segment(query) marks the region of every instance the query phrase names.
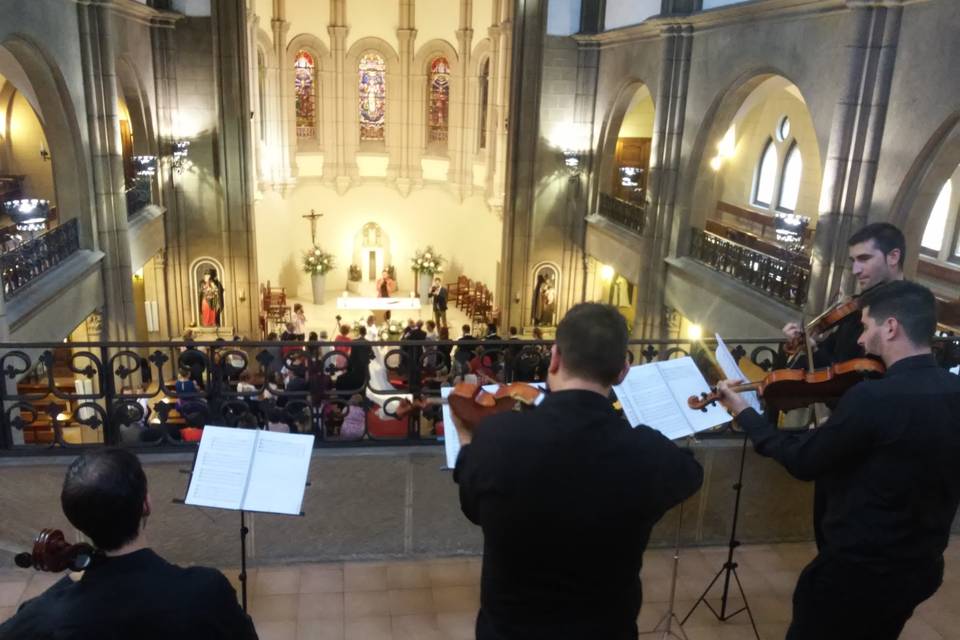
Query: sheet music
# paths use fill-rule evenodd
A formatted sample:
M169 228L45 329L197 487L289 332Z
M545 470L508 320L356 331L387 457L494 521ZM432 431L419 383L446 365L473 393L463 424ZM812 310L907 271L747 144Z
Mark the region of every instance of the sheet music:
M243 505L244 510L296 515L300 514L314 441L314 435L298 434L289 434L266 431L257 431L259 436L255 445L253 459Z
M313 435L290 434L212 426L204 428L185 503L189 505L299 515L314 441Z
M623 383L613 387L629 422L634 427L644 424L659 431L671 440L692 435L697 432L728 422L730 418L721 406L709 406L706 411L690 410L687 405L688 397L710 391L707 384L690 356L631 367Z
M717 362L724 373L725 377L730 380L740 380L744 382L750 382L739 367L736 361L718 332L715 336L717 343L717 347L715 355ZM752 391L741 394L748 405L762 415L762 411L757 392Z
M445 386L441 388L441 397L444 402L441 408L444 427L444 441L446 457L446 467L452 470L455 466L461 446L458 433L454 424L450 406L446 401L453 389L451 386ZM482 387L487 393L493 393L499 388L500 384L490 384ZM541 389L545 389L547 385L543 382L528 383ZM538 406L543 400L545 396L542 392L535 402Z
M678 405L657 363L632 366L621 385L614 386L614 390L628 420L632 427L644 424L658 430L671 440L692 435L693 431L685 415Z
M259 431L222 427L208 426L204 428L185 504L212 507L240 510L242 504L253 455L253 446Z

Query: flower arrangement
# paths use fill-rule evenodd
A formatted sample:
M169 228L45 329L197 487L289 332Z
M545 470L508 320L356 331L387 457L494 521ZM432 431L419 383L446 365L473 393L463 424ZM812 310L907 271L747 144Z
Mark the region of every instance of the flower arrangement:
M416 252L411 265L413 270L419 273L430 275L442 273L442 265L444 258L429 245L425 250Z
M315 246L303 254L303 260L302 267L304 272L311 275L316 274L323 275L330 271L335 267L335 263L333 255L325 252L318 247Z
M362 273L359 265L351 264L349 268L348 279L353 282L357 282L361 281L362 277Z
M398 339L401 333L401 326L399 322L391 321L380 330L380 339L385 340L394 340Z

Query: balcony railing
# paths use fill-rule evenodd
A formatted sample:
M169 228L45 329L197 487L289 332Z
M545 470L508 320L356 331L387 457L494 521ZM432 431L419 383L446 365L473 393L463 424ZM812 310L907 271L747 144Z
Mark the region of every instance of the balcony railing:
M207 424L274 428L315 435L318 448L407 444L434 445L442 441L444 427L439 405L397 416L401 398L439 398L441 385L453 382L455 376L473 372L501 381L536 381L546 379L550 341L505 341L476 341L476 352L459 358L452 342L375 342L371 348L374 360L367 360L360 351L348 357L335 349L344 343L241 342L196 344L174 343L49 343L0 345L0 375L18 384L0 385L0 452L40 454L65 447L110 445L175 449L194 446L200 428ZM630 344L631 358L639 363L691 354L711 381L718 377L704 351L709 343L637 341ZM736 354L748 354L760 366L768 369L785 361L777 341L734 341ZM715 430L715 435L729 432L729 426Z
M627 201L605 194L601 193L599 197L598 214L603 217L638 234L642 234L645 224L646 211L644 205Z
M441 386L470 371L500 381L538 381L546 378L551 341L477 341L464 358L450 352L457 342L375 342L365 356L354 341L350 357L336 349L345 347L344 343L319 342L141 343L72 343L0 344L0 373L9 383L0 386L0 453L38 455L86 446L114 445L153 450L190 450L205 425L278 429L315 435L316 447L345 447L393 445L436 445L442 442L444 428L439 405L432 404L406 414L399 410L402 398L439 398ZM630 341L630 360L636 364L690 355L711 385L722 376L708 355L717 345L709 341ZM736 359L745 357L765 371L786 366L782 342L775 339L727 340ZM960 337L941 337L933 345L942 366L960 364ZM723 437L734 433L729 422L702 436Z
M49 231L0 255L0 275L2 279L4 299L8 300L14 297L32 282L79 250L78 219L71 219Z
M810 276L810 263L805 259L791 260L766 254L695 227L692 231L690 257L717 271L724 273L749 286L795 307L802 307L806 301L807 289Z

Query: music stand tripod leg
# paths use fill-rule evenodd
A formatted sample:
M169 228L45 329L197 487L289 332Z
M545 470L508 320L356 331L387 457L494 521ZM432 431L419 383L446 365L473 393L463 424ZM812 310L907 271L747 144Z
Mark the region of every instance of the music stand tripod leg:
M676 638L680 640L689 640L674 609L678 576L679 559L681 540L681 533L683 517L683 509L684 503L680 503L679 507L677 527L676 529L670 592L667 610L664 615L651 631L641 632L637 635L644 636L658 634L661 640L668 638ZM674 621L679 630L679 634L673 631Z
M245 522L245 512L240 509L241 525L240 531L241 543L241 570L239 577L241 587L242 601L242 608L246 614L248 607L247 573L246 568L246 540L249 530Z
M702 602L720 622L726 622L742 612L746 611L756 638L760 640L760 636L745 593L737 573L737 564L733 559L734 551L740 544L736 536L742 490L746 451L748 439L745 432L740 456L738 478L733 487L735 494L735 499L730 538L728 544L728 553L726 561L680 623L685 623ZM730 577L732 573L743 602L743 607L731 613L727 612L728 601L730 594ZM708 594L722 574L724 578L724 585L721 597L720 612L716 611L706 598Z

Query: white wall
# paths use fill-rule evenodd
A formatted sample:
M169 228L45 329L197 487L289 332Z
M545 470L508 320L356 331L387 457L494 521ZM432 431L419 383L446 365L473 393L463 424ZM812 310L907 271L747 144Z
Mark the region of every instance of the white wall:
M659 15L661 11L661 0L608 0L606 5L605 22L605 29L609 30L640 23L652 16Z
M21 93L17 92L14 97L9 122L9 129L6 133L6 141L9 145L9 166L3 166L4 172L18 175L22 174L27 176L24 183L24 197L49 199L54 205L56 201L51 161L44 161L40 155L41 143L45 149L49 149L43 130L35 112ZM53 159L62 162L73 162L72 158ZM0 117L6 114L0 113Z
M188 16L211 16L211 4L210 0L173 0L172 5L173 10Z
M327 276L327 290L338 291L345 288L348 269L353 257L355 237L368 221L379 224L389 239L392 264L396 267L400 289L408 292L413 280L409 265L415 251L431 244L446 259L444 278L451 281L461 272L494 288L496 283L496 269L500 254L501 222L489 209L481 196L471 196L461 203L443 186L430 186L414 191L405 198L395 189L383 183L369 183L352 188L342 196L317 181L302 181L293 192L284 199L274 192L267 193L255 206L259 281L287 287L290 295L309 296L309 279L300 269L301 256L310 246L310 224L300 217L312 209L325 216L317 222L318 245L336 256L337 268Z

